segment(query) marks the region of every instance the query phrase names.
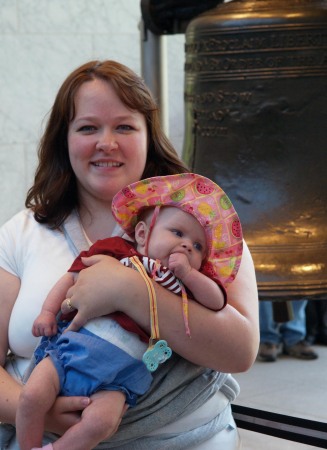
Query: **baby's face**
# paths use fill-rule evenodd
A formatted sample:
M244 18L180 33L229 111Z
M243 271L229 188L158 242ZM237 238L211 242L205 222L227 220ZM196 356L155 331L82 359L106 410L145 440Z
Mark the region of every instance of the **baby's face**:
M159 259L163 265L167 266L169 257L173 253L182 253L186 255L192 268L199 270L203 261L207 254L207 248L205 232L199 222L192 215L181 210L175 207L165 207L161 209L150 236L148 247L148 257L155 259Z

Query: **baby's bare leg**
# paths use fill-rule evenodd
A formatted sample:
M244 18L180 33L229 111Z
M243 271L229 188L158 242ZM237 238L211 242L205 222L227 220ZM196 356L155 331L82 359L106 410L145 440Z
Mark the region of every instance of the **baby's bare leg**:
M92 450L98 443L114 434L117 430L123 415L126 410L125 401L125 395L119 391L99 391L91 396L91 402L89 406L83 410L80 422L73 426L59 439L53 443L54 450Z
M52 406L56 399L59 392L59 379L55 368L50 358L48 356L36 366L26 384L23 388L20 397L16 417L16 425L18 442L21 450L29 450L34 447L40 447L42 444L42 440L44 429L44 421L46 413Z

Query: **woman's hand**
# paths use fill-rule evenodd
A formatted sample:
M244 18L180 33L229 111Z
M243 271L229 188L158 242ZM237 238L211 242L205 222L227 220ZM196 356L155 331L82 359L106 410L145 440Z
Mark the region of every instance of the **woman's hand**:
M139 281L140 275L134 270L126 267L117 260L109 256L100 255L97 255L86 258L82 258L83 263L89 267L79 273L74 284L67 292L67 298L63 301L61 309L64 314L69 313L72 307L77 308L77 313L66 331L76 331L85 324L88 320L118 311L123 311L125 306L128 310L128 305L123 305L124 300L129 303L133 284L133 279L137 278L136 282ZM142 295L147 299L147 293L145 283L141 279L141 287ZM69 298L70 302L66 303Z
M72 426L79 422L81 419L81 414L84 409L92 402L88 397L80 397L76 396L74 397L58 397L55 403L51 409L47 414L46 419L46 429L51 432L61 435Z

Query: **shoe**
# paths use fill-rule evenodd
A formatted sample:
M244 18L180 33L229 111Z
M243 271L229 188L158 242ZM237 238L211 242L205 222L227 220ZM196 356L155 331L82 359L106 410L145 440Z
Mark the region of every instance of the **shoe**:
M284 346L284 353L287 355L297 358L307 360L313 360L318 358L318 354L317 354L306 340L303 340L291 346Z
M267 343L261 343L259 347L258 358L258 360L265 362L274 362L278 359L277 358L282 352L281 346L279 344Z

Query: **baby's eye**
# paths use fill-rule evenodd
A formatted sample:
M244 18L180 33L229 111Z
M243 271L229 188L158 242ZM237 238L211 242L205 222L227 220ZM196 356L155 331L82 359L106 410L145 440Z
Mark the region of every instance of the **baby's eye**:
M172 229L172 231L171 229L172 233L179 237L182 237L183 235L182 231L181 231L177 229Z
M201 243L195 242L193 245L196 250L200 252L204 251L203 250L203 245Z

